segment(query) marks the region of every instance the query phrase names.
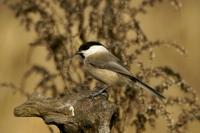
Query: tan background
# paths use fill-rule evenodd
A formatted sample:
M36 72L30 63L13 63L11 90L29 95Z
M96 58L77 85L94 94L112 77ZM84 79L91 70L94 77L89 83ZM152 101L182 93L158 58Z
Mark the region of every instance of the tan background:
M151 65L166 65L170 66L175 70L181 73L183 77L197 92L200 97L200 88L199 90L200 82L200 43L200 0L183 0L183 8L179 10L174 9L169 3L157 4L157 6L153 8L149 8L148 15L144 15L138 16L141 22L143 29L151 40L159 39L168 40L175 40L186 48L189 54L185 57L181 56L175 52L172 48L160 48L156 50L157 55L155 60ZM0 81L11 81L17 84L20 84L20 79L25 71L34 63L44 62L45 56L45 48L39 48L33 52L33 56L32 57L33 61L28 64L26 63L29 45L27 44L34 39L35 34L25 32L24 27L20 25L20 22L14 18L14 14L4 6L0 4ZM0 88L0 133L37 133L35 132L44 133L49 133L47 126L43 123L41 119L35 118L18 118L14 117L13 112L13 108L25 101L25 98L18 93L13 93L14 91L10 89L6 88ZM189 127L189 133L200 133L200 127L198 122L193 122ZM164 129L159 127L155 130L158 132L164 132ZM59 131L55 129L57 133Z

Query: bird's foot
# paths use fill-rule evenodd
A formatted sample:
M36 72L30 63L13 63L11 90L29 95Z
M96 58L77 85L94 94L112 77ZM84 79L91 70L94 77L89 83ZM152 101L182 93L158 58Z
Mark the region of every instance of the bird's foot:
M104 87L100 89L98 89L98 90L94 92L89 95L89 98L93 98L106 93L107 91L105 90L109 87L105 86L107 87Z

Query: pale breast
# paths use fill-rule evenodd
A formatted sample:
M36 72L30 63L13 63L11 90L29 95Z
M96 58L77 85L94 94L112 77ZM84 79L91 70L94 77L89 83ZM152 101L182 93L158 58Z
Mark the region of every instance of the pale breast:
M98 80L100 80L100 81L105 83L105 84L113 86L116 85L121 85L125 84L125 83L121 75L115 72L108 70L104 69L96 68L91 65L87 65L86 67L85 65L85 70L95 78Z

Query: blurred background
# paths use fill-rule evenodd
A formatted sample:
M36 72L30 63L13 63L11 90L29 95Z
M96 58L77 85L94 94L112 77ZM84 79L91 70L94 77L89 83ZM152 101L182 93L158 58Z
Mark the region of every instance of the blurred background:
M175 41L186 48L187 52L187 56L182 56L176 53L174 49L165 47L156 49L156 57L150 65L166 65L172 67L175 71L179 72L184 79L195 89L200 97L200 88L199 90L200 82L200 52L199 54L200 46L199 44L200 40L200 1L196 0L182 0L183 7L181 9L177 10L168 3L170 2L156 4L156 7L148 9L148 14L144 15L139 15L138 18L143 29L150 40L157 40L155 39ZM25 29L15 17L13 12L0 3L0 82L8 82L10 81L18 85L20 84L20 80L27 69L33 64L38 64L51 65L51 62L45 62L46 54L46 49L42 47L33 51L33 56L31 56L31 62L27 63L27 59L29 51L29 44L36 36L34 33L28 32ZM5 88L0 88L0 133L33 133L37 132L42 133L49 133L48 127L44 124L42 120L38 118L18 118L13 116L13 109L25 101L25 97L11 89ZM199 133L200 129L199 123L194 122L189 125L189 133ZM155 132L151 127L147 132ZM156 132L161 132L161 128L156 128ZM30 83L34 83L34 77ZM54 128L55 132L59 131Z

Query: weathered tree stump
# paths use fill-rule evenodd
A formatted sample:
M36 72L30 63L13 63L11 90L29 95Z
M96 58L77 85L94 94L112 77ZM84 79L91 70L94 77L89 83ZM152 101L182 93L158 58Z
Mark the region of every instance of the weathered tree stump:
M56 125L59 129L61 133L110 133L110 129L112 125L112 119L115 115L116 111L116 108L114 104L108 101L108 97L105 95L101 95L94 97L89 97L91 93L94 93L94 91L84 89L76 89L61 96L57 98L48 98L39 94L34 94L23 104L15 108L14 111L15 116L22 117L40 117L44 120L46 124L52 124Z

